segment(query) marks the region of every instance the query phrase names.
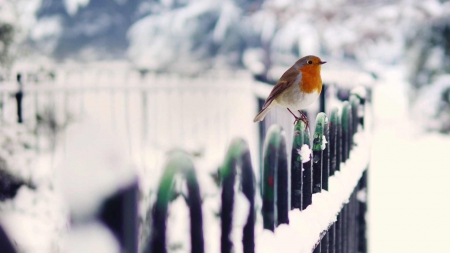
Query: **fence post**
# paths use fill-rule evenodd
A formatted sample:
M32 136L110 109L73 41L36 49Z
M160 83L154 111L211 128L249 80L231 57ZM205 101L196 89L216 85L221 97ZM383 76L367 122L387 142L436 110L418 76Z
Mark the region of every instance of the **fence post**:
M328 190L329 166L329 160L328 129L328 116L324 113L319 113L316 118L316 126L313 143L313 177L315 181L315 188L319 190L318 193L322 190ZM319 252L319 248L321 253L328 253L329 249L329 230L324 235L322 239L315 252Z
M0 248L2 253L16 253L16 251L13 246L11 242L6 233L2 227L1 225L0 227Z
M232 228L232 217L234 201L234 190L235 180L237 172L236 169L241 167L241 178L240 182L242 187L242 191L250 203L248 218L243 230L243 253L254 253L254 237L255 213L254 200L255 190L254 183L255 179L251 162L250 154L247 143L243 140L238 138L232 141L227 153L224 164L221 168L220 172L220 176L222 184L221 207L221 253L228 253L232 251L232 243L230 239L230 235Z
M338 141L338 133L339 117L338 110L339 109L335 108L331 111L330 117L329 132L329 141L328 139L330 162L330 176L334 175L338 165L338 146L339 148Z
M330 128L330 147L335 147L335 151L332 151L333 156L335 156L332 160L332 174L334 175L336 171L340 171L340 166L343 159L343 145L344 143L342 133L342 124L340 115L338 110L336 108L332 110L330 118L331 123ZM343 213L344 211L344 207L339 214L335 223L334 230L334 249L332 249L332 252L340 253L343 252L343 246L344 226L343 228L344 221L344 217ZM331 133L335 134L335 136L331 138Z
M311 137L308 129L303 121L299 121L296 125L294 131L294 143L292 146L292 167L293 173L297 173L296 177L291 179L292 192L297 193L297 191L301 191L301 201L300 210L306 209L312 202L312 178L311 145ZM301 176L301 180L295 182L299 173Z
M312 174L310 145L311 147L309 129L307 129L305 123L299 120L294 129L294 133L291 162L291 209L298 208L303 210L312 203Z
M366 222L367 200L367 173L368 175L367 168L366 170L363 174L358 184L358 193L357 198L359 205L357 212L358 210L358 218L357 216L358 222L358 236L357 241L358 239L358 246L357 248L358 252L362 253L366 253L367 251L367 247L366 226Z
M342 162L345 162L349 157L349 152L352 145L352 122L351 105L346 100L343 104L342 115L342 141L343 139L342 148Z
M327 181L326 182L326 189L328 189L328 177L329 173L328 168L324 169L326 161L324 159L324 151L326 148L326 143L324 143L325 133L325 127L327 127L328 121L327 117L325 113L319 113L316 118L316 125L313 142L313 193L317 193L321 192L323 185L323 181ZM324 180L324 176L326 179Z
M203 223L200 192L193 164L186 154L181 151L174 151L170 157L159 185L158 188L156 201L148 216L151 217L150 240L146 246L145 253L166 253L166 227L167 211L169 203L175 193L173 187L176 175L181 174L186 181L188 192L188 198L187 203L189 207L190 215L191 253L204 253Z
M23 92L23 84L21 79L21 75L19 72L17 75L17 80L19 87L19 88L15 95L17 105L17 109L18 123L23 123L23 119L22 114L23 116L22 107L22 102L24 93Z
M319 108L319 112L325 112L326 110L326 94L328 86L327 84L323 84L322 86L322 90L320 95L319 104L320 102Z
M264 229L274 230L276 226L282 223L288 223L288 201L287 196L288 192L287 169L287 163L286 146L284 132L279 125L273 125L268 129L264 147L264 154L263 169L261 177L261 182L263 203L262 210L264 225Z
M110 228L117 238L121 245L124 252L131 253L138 253L138 184L137 179L135 181L109 198L105 201L99 214L101 220Z

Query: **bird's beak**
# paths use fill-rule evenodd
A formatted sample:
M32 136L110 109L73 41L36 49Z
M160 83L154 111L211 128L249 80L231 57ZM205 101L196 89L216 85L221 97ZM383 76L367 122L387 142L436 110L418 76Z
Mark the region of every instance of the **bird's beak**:
M318 63L321 65L327 63L325 62L327 61L322 61Z

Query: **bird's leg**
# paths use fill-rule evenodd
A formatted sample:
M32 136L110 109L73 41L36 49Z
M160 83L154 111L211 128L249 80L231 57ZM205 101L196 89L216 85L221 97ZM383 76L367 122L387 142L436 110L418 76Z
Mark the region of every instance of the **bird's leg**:
M294 125L296 125L296 124L299 120L303 120L302 119L298 117L288 108L287 109L294 117L295 118Z
M309 124L307 116L300 110L297 111L299 112L301 116L300 120L302 120L305 124L306 125L305 129L309 127Z

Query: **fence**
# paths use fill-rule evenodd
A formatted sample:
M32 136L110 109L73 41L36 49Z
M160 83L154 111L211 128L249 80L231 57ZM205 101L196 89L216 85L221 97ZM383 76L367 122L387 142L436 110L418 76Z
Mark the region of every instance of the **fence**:
M316 233L315 241L304 240L297 234L295 243L305 243L290 252L367 252L366 224L365 217L367 206L365 196L367 189L367 160L353 166L349 166L349 160L359 158L350 156L351 150L368 148L361 142L355 142L355 134L362 131L364 124L364 116L361 112L363 104L358 96L352 95L349 102L344 102L340 114L337 109L332 110L329 122L326 113L317 114L314 134L312 139L303 121L296 124L293 136L293 143L290 168L289 169L285 134L280 126L274 125L268 130L264 147L264 155L260 183L262 202L263 229L277 231L277 226L290 223L290 217L295 217L291 210L302 210L296 215L301 215L313 206L323 207L313 201L315 195L325 191L333 192L339 188L334 180L339 173L340 180L347 175L350 179L344 182L352 186L340 198L336 208L330 208L328 216L324 221L312 220L322 224L319 229L308 231L310 233ZM255 204L255 178L248 148L244 140L236 139L231 144L220 171L222 189L220 214L221 230L220 248L223 253L232 252L233 243L230 239L235 188L235 180L239 181L239 187L249 202L249 210L242 235L243 253L255 252L255 220L256 215ZM173 181L176 173L181 173L187 181L188 191L187 203L191 214L191 252L204 252L204 236L202 232L202 213L200 203L199 189L193 164L186 155L178 155L170 158L160 185L157 199L151 211L152 223L150 239L144 252L166 252L166 229L167 207L173 188ZM290 224L290 226L299 226L298 221ZM279 249L275 252L289 252L284 250ZM346 171L342 170L346 164Z
M205 243L209 240L220 240L220 252L231 252L237 243L229 238L232 231L233 209L236 195L235 188L236 181L249 204L246 222L242 229L242 244L243 252L254 252L264 244L259 238L255 229L260 225L265 229L277 233L282 224L288 224L296 232L299 224L311 228L310 234L315 234L314 239L297 239L299 252L366 252L365 221L366 204L364 196L367 179L367 160L357 164L356 168L348 168L344 171L341 166L356 157L350 157L350 150L365 149L364 144L355 145L355 134L362 131L364 124L364 97L352 95L349 102L345 102L340 113L337 109L332 110L328 120L327 114L319 113L314 126L315 130L312 137L301 121L292 130L284 131L282 127L275 125L266 130L261 167L250 154L254 140L248 143L242 139L235 139L228 150L225 160L220 170L219 177L221 183L220 238L205 238L203 231L203 216L201 190L193 164L188 155L178 151L170 157L159 184L155 202L148 212L149 236L148 241L141 245L145 252L166 252L166 224L168 205L177 193L173 183L181 177L185 179L187 186L187 203L190 211L191 237L191 252L205 252ZM125 252L138 252L138 225L134 222L137 216L137 197L138 185L134 184L122 190L105 202L99 218L114 232ZM210 117L223 123L231 119L220 116L239 114L243 119L257 111L254 107L244 108L250 113L241 113L244 106L252 103L246 100L253 90L238 85L225 89L220 85L213 86L212 90L227 90L231 92L217 99L224 103L218 117L212 109L195 124L199 125ZM141 104L144 108L155 99L162 102L168 100L173 101L175 97L184 98L179 93L179 86L165 86L165 90L173 88L168 94L155 95L155 91L164 89L160 86L144 87L138 84L131 84L124 89L124 104L131 103ZM35 91L35 110L39 112L38 90L46 89L52 96L59 92L64 101L68 101L64 92L70 91L79 96L80 100L86 100L86 89L114 98L116 90L112 87L82 88L70 85L66 87L44 87L25 90L17 100L27 98L28 93ZM316 227L298 221L311 210L325 209L315 199L326 198L326 192L340 197L324 217L314 220L323 226ZM214 99L219 93L203 90L204 85L197 90L187 85L186 90L194 90L190 97L210 102L196 106L205 107L218 104ZM138 132L148 134L148 117L153 116L147 109L139 109L140 118ZM229 129L235 129L241 125L232 123L224 127L227 137L234 132ZM350 187L339 188L338 179L348 178ZM238 101L238 107L230 110L227 99ZM127 101L134 89L137 100ZM26 123L27 115L18 114L18 118ZM251 135L257 132L250 126L246 131ZM229 140L225 139L216 141L218 147ZM217 147L212 153L223 154ZM77 106L82 111L84 106L81 101ZM211 122L206 122L208 128L214 128ZM258 223L258 215L262 216L262 224ZM262 205L258 206L259 195L262 199ZM125 123L130 120L125 111ZM169 112L171 119L175 119L173 112ZM199 137L205 133L201 132L195 133ZM213 96L201 96L210 92ZM168 128L168 132L179 131ZM182 112L190 112L185 107ZM99 99L97 93L93 100ZM261 171L255 171L259 166Z
M1 113L0 122L10 121L21 122L36 133L36 139L33 143L40 153L46 151L64 153L65 139L65 130L70 124L86 117L94 118L101 123L112 127L119 137L125 140L130 156L147 168L162 167L162 153L175 147L180 147L192 153L212 157L225 151L226 144L230 142L233 136L245 136L251 147L257 148L257 126L249 122L245 124L236 124L236 122L246 122L256 110L257 105L254 99L252 90L253 80L246 74L236 73L232 75L206 76L185 78L173 75L148 74L144 76L128 71L77 71L58 72L53 80L45 80L41 82L33 82L24 78L18 83L0 83L0 103ZM222 159L217 155L216 160Z

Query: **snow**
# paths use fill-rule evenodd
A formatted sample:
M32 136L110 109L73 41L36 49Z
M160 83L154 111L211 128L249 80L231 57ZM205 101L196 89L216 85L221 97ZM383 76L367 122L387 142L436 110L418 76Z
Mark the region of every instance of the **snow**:
M407 114L407 103L404 90L406 84L398 81L399 73L391 73L390 77L374 89L375 118L376 126L373 139L371 163L369 171L368 193L369 219L369 252L450 252L450 246L447 239L447 232L450 222L448 215L450 211L450 204L447 200L450 193L448 185L450 157L448 153L450 137L442 134L426 132L418 125L419 121L408 119Z
M325 150L326 146L327 142L328 143L325 135L323 135L322 138L322 142L321 149L324 150Z
M88 217L94 214L99 206L105 198L111 195L121 187L130 184L134 178L135 173L127 158L124 142L117 138L112 128L101 124L94 120L85 119L85 121L71 126L67 131L66 136L67 136L65 149L66 154L63 161L58 167L59 184L71 211L71 214L75 217Z
M89 4L90 0L64 0L64 4L67 12L69 15L73 16L77 13L79 8L85 7Z
M24 186L20 188L15 198L10 200L5 201L0 204L1 213L0 216L0 221L5 230L12 239L20 252L34 253L53 252L57 249L61 248L61 235L65 233L67 229L68 215L68 210L61 195L54 192L50 185L39 185L36 190L32 190Z
M312 150L311 152L311 150L307 144L304 144L298 151L299 154L301 158L302 163L306 163L306 162L310 161L311 157Z
M241 243L243 236L243 229L247 221L248 216L249 212L250 203L246 197L241 191L237 191L235 195L234 205L233 210L232 230L230 238L234 243L233 248L235 253L243 253L243 244ZM209 235L208 238L209 240Z
M119 244L112 233L109 229L99 222L90 222L90 223L77 226L73 227L69 233L63 238L63 252L72 253L77 253L81 252L90 253L117 253L121 252Z
M348 203L349 198L357 184L362 174L369 164L370 150L370 137L368 132L362 132L355 134L355 141L358 145L351 152L350 157L347 161L341 165L341 170L336 172L335 175L329 178L329 191L322 190L322 193L313 194L313 199L312 204L302 211L294 210L289 212L290 225L281 225L274 230L276 231L272 234L266 232L262 234L263 240L257 237L257 252L263 252L304 252L311 252L320 237L320 234L328 228L337 219L337 215L341 209L344 203Z
M62 32L63 26L62 28L61 19L59 16L51 16L49 17L45 17L39 20L35 26L34 25L33 29L30 34L32 39L37 40L42 39L48 37L58 37Z

